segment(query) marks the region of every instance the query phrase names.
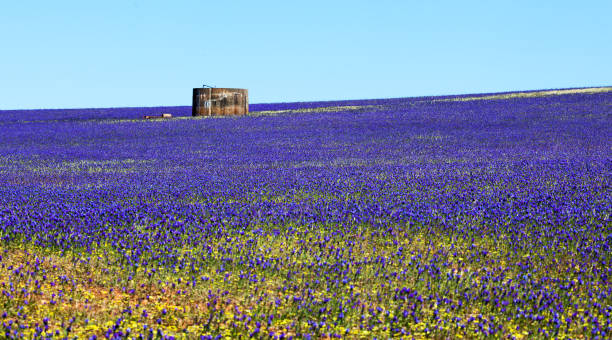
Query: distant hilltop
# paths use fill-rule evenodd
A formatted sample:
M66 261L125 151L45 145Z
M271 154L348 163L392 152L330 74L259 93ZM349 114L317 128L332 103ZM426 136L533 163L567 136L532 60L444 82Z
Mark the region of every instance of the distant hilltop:
M312 109L326 107L350 106L367 104L375 105L388 99L395 99L423 101L457 101L490 100L520 98L540 97L547 96L577 94L592 94L612 92L612 86L596 87L529 90L501 92L460 94L448 95L366 99L355 99L297 102L284 102L249 104L246 112L251 111L256 114L269 111L304 109ZM57 118L70 119L82 119L86 118L93 119L124 118L127 113L133 113L135 118L140 118L144 115L160 115L164 113L170 113L175 117L183 117L192 116L192 106L145 106L141 107L81 108L50 108L26 109L0 110L1 114L19 114L34 111L49 113L55 112ZM38 115L34 120L42 118ZM8 116L0 116L1 119Z

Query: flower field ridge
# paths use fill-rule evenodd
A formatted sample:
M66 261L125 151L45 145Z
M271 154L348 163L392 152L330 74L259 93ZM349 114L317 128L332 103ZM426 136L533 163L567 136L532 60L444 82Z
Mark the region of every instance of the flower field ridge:
M189 107L0 111L0 338L157 339L363 339L378 338L609 339L612 335L612 91L600 90L551 90L539 95L481 95L251 105L252 116L191 119ZM143 114L171 113L180 119L144 121Z

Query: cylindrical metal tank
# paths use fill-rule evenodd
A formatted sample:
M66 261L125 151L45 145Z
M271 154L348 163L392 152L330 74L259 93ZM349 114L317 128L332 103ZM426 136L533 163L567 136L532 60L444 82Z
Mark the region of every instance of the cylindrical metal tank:
M226 88L194 88L193 91L192 112L192 116L236 115L244 115L248 114L248 89Z

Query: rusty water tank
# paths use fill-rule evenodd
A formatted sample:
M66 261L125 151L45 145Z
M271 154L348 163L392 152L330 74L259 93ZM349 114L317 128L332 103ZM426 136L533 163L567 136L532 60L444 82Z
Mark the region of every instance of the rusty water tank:
M227 115L244 115L248 114L248 89L228 88L194 88L193 91L192 112L192 116L204 116Z

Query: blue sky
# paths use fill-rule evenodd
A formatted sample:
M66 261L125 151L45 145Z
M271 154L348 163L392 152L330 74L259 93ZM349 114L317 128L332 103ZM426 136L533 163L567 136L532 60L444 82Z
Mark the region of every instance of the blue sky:
M397 97L612 85L612 1L357 1L177 1L35 1L23 0L0 2L0 109L190 105L192 88L206 83L220 87L248 87L251 103Z

